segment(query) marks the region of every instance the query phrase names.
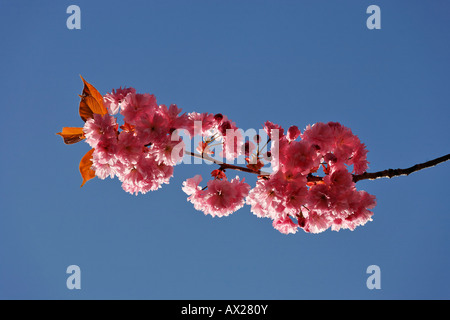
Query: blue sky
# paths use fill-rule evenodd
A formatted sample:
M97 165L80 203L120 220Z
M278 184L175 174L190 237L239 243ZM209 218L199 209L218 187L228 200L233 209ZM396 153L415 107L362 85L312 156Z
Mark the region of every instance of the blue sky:
M103 94L121 86L133 86L140 92L154 93L161 104L175 103L185 111L225 113L241 127L259 129L267 119L286 127L296 124L300 129L316 122L338 121L352 129L369 148L370 171L408 167L449 153L450 49L450 4L446 1L214 1L22 1L0 0L0 82L3 112L0 167L0 299L450 299L448 163L404 177L358 182L357 187L377 196L373 221L353 231L327 232L317 235L302 232L287 236L273 230L270 220L256 218L247 206L227 218L212 218L194 210L181 189L182 181L198 173L207 174L211 166L177 165L171 184L158 191L136 197L123 192L118 180L91 180L80 190L79 160L90 148L85 142L67 147L56 134L64 126L82 126L77 110L82 86L80 74ZM81 30L66 29L66 8L73 3L81 7ZM66 289L66 267L75 264L81 268L81 290ZM373 3L381 7L381 30L368 30L366 8ZM381 290L368 290L366 268L377 264L381 271Z

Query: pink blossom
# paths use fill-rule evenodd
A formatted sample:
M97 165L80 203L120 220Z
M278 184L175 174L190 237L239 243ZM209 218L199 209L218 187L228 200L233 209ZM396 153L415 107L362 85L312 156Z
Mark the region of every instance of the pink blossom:
M126 166L123 172L119 177L119 179L122 183L122 187L125 191L136 195L140 193L144 194L150 191L154 191L160 188L163 183L168 183L173 174L173 167L162 164L158 164L152 156L144 156L135 164L130 164Z
M324 156L329 157L324 160L329 162L331 154L334 157L333 162L338 162L353 165L353 172L357 174L365 172L368 166L367 158L367 151L364 144L362 144L357 136L353 134L350 129L336 122L329 122L327 123L317 123L312 126L308 126L302 134L302 140L309 142L313 145L317 145L320 153Z
M134 132L121 131L119 135L117 151L115 154L116 158L121 162L125 164L136 164L142 156L143 152L143 146Z
M226 159L231 161L236 158L240 155L244 154L245 150L244 145L244 138L242 134L242 130L236 129L227 129L227 135L223 135L223 154Z
M284 134L284 129L280 126L269 121L266 121L263 128L269 137L271 139L272 139L276 137L281 138ZM276 131L273 130L278 130Z
M197 175L192 178L190 178L183 182L183 186L182 189L188 196L187 201L189 201L193 204L195 209L201 211L203 210L204 206L203 201L204 203L204 194L202 191L202 187L199 186L199 184L202 180L202 176L201 175Z
M344 167L340 167L342 168L333 168L333 170L329 173L331 174L326 175L323 180L328 185L333 185L333 187L341 189L346 189L350 188L354 186L353 177L351 173Z
M148 114L150 113L145 113L137 120L136 129L139 138L144 145L155 143L165 140L169 134L169 129L167 119L162 115L158 113Z
M333 220L332 230L337 231L341 229L349 229L353 231L356 227L361 226L372 220L373 211L368 210L375 207L376 203L375 197L371 195L364 191L355 191L350 204L351 212L345 217L340 218Z
M258 180L255 187L250 191L245 203L251 206L251 211L257 216L261 218L265 217L273 219L278 219L283 213L285 209L283 204L284 200L283 193L283 182L278 179L273 179L271 178L267 180L263 179Z
M311 169L319 165L319 159L317 156L315 148L312 147L311 144L302 140L303 141L294 141L287 143L280 142L279 151L279 160L281 168L285 172L289 171L301 173L305 175L310 173Z
M314 185L310 187L307 198L307 205L309 209L314 210L320 212L330 210L332 205L332 197L329 186L322 184L317 184L319 185Z
M197 175L192 178L190 178L183 182L183 185L182 190L188 195L193 195L202 190L202 189L199 185L202 180L202 176L201 175Z
M230 121L222 121L218 127L218 129L222 136L226 136L229 131L231 130L233 133L233 128Z
M129 93L125 98L121 109L121 113L124 117L124 121L132 125L136 125L139 120L146 114L150 114L151 115L155 113L158 107L155 96L151 94L137 94Z
M337 158L346 163L351 156L354 150L360 143L359 139L354 135L350 129L336 122L329 122L328 125L331 128L334 142L332 151L333 151Z
M155 177L159 185L159 187L163 184L169 184L170 180L173 176L174 171L174 167L170 165L168 165L164 163L157 163L156 166Z
M330 220L329 216L325 215L320 215L315 211L310 211L307 216L303 221L302 223L303 227L302 227L305 232L311 233L315 233L315 234L323 232L328 229L331 225L332 221Z
M284 234L291 234L289 233L295 234L298 230L298 225L293 222L288 216L286 216L273 221L272 226L277 230Z
M182 109L178 108L176 104L171 104L168 109L165 105L160 105L158 111L164 118L167 122L167 126L169 129L169 134L176 130L185 129L189 131L191 128L191 122L187 114L181 114Z
M330 166L334 166L338 161L337 157L334 154L330 152L329 152L325 154L324 158L323 158L325 162L327 162Z
M306 199L308 194L308 190L305 183L307 179L303 176L297 177L297 179L291 182L288 182L284 191L284 200L285 212L294 215L298 213L299 209L306 203Z
M197 185L201 181L201 177L196 176L193 178L189 179L183 183L183 190L189 195L188 200L194 204L194 208L212 216L218 216L220 217L227 216L241 208L245 202L245 198L248 194L250 187L244 180L240 181L238 177L230 181L217 179L208 181L207 185L207 189L203 190Z
M163 163L167 165L174 166L183 159L184 152L185 146L183 140L179 138L172 140L172 136L166 136L156 143L152 145L151 151L155 156L156 161L159 163Z
M301 132L300 131L297 126L292 126L288 129L287 136L287 140L289 141L293 141L297 139L300 135Z
M112 139L117 139L117 124L116 119L108 114L106 114L103 116L99 114L94 114L92 118L87 121L86 122L83 129L86 138L86 142L93 148L96 148L99 142L105 142Z
M241 208L244 204L244 200L250 190L250 186L242 181L239 181L239 177L237 177L230 182L226 180L210 180L207 185L208 185L206 201L210 209L208 213L214 216L226 216Z
M96 174L100 179L104 179L108 177L113 178L119 173L118 169L119 169L115 155L115 153L106 151L107 149L102 148L98 148L94 150L92 157L93 167Z
M353 165L353 173L357 174L361 174L365 172L367 170L369 162L367 160L367 154L368 152L364 143L359 143L354 150L348 162L349 165Z
M249 195L246 199L246 203L251 206L251 211L259 217L267 217L275 220L287 214L295 215L299 212L300 208L306 201L307 194L306 181L306 177L299 174L294 175L296 176L286 176L283 172L279 171L271 175L269 179L262 179L258 180L255 187L250 191Z
M205 135L207 134L209 130L213 129L217 124L213 114L209 113L201 113L193 112L188 114L188 117L191 122L189 129L188 127L189 134L190 132L191 137L194 137L194 132L197 133L197 130L201 135ZM199 124L199 126L196 130L196 124Z
M308 125L301 136L302 140L308 142L313 145L317 145L323 154L331 149L334 142L333 136L333 132L331 128L328 124L318 122L311 126Z
M119 89L113 89L111 93L106 94L103 98L103 102L109 113L109 114L114 115L118 113L120 105L128 94L135 94L136 90L133 88L123 88L122 90L121 86Z

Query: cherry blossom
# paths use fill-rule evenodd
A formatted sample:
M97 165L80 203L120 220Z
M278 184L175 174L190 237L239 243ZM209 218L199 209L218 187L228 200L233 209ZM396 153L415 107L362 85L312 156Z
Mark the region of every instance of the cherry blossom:
M93 150L90 169L101 179L117 177L125 191L136 195L154 191L169 183L174 174L174 167L182 163L185 155L193 156L216 164L204 186L200 185L203 180L201 174L183 181L182 190L188 195L187 199L195 209L213 217L225 217L248 205L251 212L258 217L272 220L272 227L284 234L294 234L300 229L310 233L319 233L329 229L335 231L346 229L352 230L371 221L376 201L374 196L356 188L355 175L365 174L368 166L366 147L350 129L336 122L308 124L303 131L293 124L286 129L267 120L261 127L266 136L258 134L246 142L242 129L223 113L182 113L182 109L173 103L168 106L159 104L153 94L139 93L133 88L119 88L103 96L103 101L96 101L105 108L100 114L95 112L85 122L78 140L84 139ZM253 187L238 176L230 180L228 176L231 169L258 175ZM200 138L193 148L194 152L186 150L188 146L178 133L182 131L187 132L190 138ZM246 163L242 167L232 163L243 157ZM212 159L216 155L221 156L224 161ZM117 123L119 113L124 123ZM218 147L222 150L217 154L213 149Z

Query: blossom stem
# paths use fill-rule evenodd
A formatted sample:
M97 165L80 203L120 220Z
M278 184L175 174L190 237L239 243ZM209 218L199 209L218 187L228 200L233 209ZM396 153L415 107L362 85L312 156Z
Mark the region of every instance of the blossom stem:
M271 141L271 137L270 139L269 137L267 141L261 149L259 149L259 152L263 151L266 146L267 148L268 143Z

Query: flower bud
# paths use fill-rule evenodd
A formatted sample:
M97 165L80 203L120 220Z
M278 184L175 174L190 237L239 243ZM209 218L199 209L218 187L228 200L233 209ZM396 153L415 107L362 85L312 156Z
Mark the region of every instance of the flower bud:
M287 139L290 141L292 141L298 138L300 134L300 131L297 126L291 126L288 130L287 135Z

